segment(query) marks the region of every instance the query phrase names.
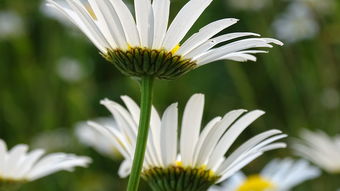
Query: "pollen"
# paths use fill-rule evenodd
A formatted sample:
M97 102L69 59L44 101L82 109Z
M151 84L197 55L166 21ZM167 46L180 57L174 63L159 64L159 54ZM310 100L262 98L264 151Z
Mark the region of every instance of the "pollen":
M95 20L97 20L97 17L94 11L90 5L91 4L86 4L85 7L90 16Z
M259 175L253 175L251 176L250 176L243 182L241 186L240 185L236 191L272 191L276 188L275 184L263 177Z
M179 50L180 46L178 43L171 51L172 54L174 54Z

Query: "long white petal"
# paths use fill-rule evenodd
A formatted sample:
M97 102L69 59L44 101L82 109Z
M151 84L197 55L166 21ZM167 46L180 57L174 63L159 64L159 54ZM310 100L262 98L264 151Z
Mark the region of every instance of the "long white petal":
M259 117L264 114L264 112L259 110L255 110L248 113L243 116L229 128L229 130L225 133L216 146L210 157L208 164L207 163L208 168L213 168L214 164L222 157L223 157L233 143L246 128L254 121Z
M103 27L100 29L102 30L106 28L109 32L108 36L110 36L118 46L122 49L127 49L128 47L128 43L125 37L124 31L117 14L111 4L107 1L89 0L90 3L97 17L97 20L101 22Z
M203 144L204 146L199 153L197 160L197 165L207 164L206 163L206 162L210 156L211 153L215 147L219 140L223 134L235 120L243 114L247 110L240 109L238 110L234 110L229 112L224 116L220 122L216 124L206 137Z
M141 46L146 47L152 47L153 35L153 21L153 12L150 0L136 0L134 1L135 9L135 14L136 18L137 28L138 29L141 42Z
M167 30L169 17L170 5L170 0L154 0L152 6L153 11L154 15L154 33L152 49L160 49L163 43L165 35Z
M186 58L190 58L194 60L198 58L199 56L203 54L210 49L219 44L227 41L242 37L249 36L260 36L259 34L247 32L234 32L236 33L223 34L225 35L218 36L207 41L191 51L185 55L183 56Z
M177 103L169 106L164 113L162 119L162 123L160 139L163 164L165 165L165 167L175 162L177 155L177 140L178 120L178 111L177 107Z
M190 0L179 12L174 19L171 24L167 32L163 43L163 47L167 50L171 50L178 45L195 22L202 13L209 5L212 1L213 0Z
M79 27L79 28L90 40L101 52L106 53L107 51L107 47L105 42L103 43L101 39L98 38L98 37L93 30L89 29L79 17L79 16L72 11L69 7L64 7L61 5L52 0L48 0L48 2L47 6L54 8L65 16L75 25Z
M180 148L181 158L184 166L188 165L192 165L195 146L199 138L202 116L203 116L204 100L204 95L202 94L196 94L191 97L187 103L184 111L181 129Z
M88 29L91 33L96 39L103 47L110 47L108 42L105 38L100 30L95 23L93 19L89 14L88 12L84 7L79 1L80 0L67 0L70 6L73 10L78 16L78 17L82 22Z
M177 53L179 55L185 55L192 50L199 46L206 41L224 29L234 24L238 21L237 19L229 18L227 19L223 19L215 21L211 23L200 29L198 33L196 33L183 43L183 44L179 49Z
M123 27L126 38L129 45L133 47L142 45L140 43L140 41L139 34L137 29L135 21L130 11L126 5L122 0L109 0L112 5L114 8L118 16Z

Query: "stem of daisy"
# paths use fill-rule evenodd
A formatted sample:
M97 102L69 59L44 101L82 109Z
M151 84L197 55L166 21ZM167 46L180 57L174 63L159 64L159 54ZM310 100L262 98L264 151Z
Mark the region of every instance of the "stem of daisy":
M141 98L140 109L141 107L139 126L136 145L133 163L129 180L128 185L127 191L137 191L140 179L140 177L143 165L146 148L150 123L152 100L153 84L154 78L150 76L146 76L141 78Z

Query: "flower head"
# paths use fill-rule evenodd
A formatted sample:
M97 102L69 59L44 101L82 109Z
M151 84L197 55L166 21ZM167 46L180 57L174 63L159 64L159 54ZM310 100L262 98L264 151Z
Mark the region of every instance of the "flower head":
M294 142L293 147L296 153L297 154L309 160L325 170L330 173L340 173L340 135L338 135L333 138L329 137L328 135L321 131L315 132L304 130L301 134L302 140L298 140Z
M7 150L7 146L5 142L0 139L0 190L4 187L11 186L15 186L28 181L32 181L62 170L72 171L76 166L85 167L91 162L91 159L87 157L82 157L71 154L59 153L55 153L44 156L44 150L38 149L28 152L28 146L24 144L17 145L10 150Z
M101 52L104 57L111 62L124 74L137 77L146 76L152 76L162 79L174 79L193 69L208 63L219 60L234 60L238 61L257 60L252 54L266 52L261 50L255 50L252 48L267 47L272 48L271 43L282 45L280 41L269 38L258 38L258 34L246 32L232 33L216 36L220 32L226 28L236 23L237 19L230 18L218 20L209 24L202 28L185 41L183 39L204 10L208 7L212 0L191 0L184 5L169 26L170 0L134 0L134 16L122 0L85 0L87 1L75 0L48 0L48 4L61 12L81 30L94 44ZM254 36L257 38L248 38L231 42L229 41L248 36ZM67 5L61 2L67 1Z
M241 133L255 120L265 113L259 110L248 112L242 109L232 111L221 117L217 117L213 119L200 132L204 103L204 96L201 94L195 94L190 99L185 107L182 121L180 138L178 138L178 111L176 103L169 106L166 110L161 118L153 107L151 116L150 131L144 163L143 167L142 176L153 188L157 188L161 190L169 190L167 188L174 190L205 190L211 185L217 182L221 182L262 154L266 151L279 148L286 147L284 143L277 143L276 141L285 137L279 130L270 130L260 134L250 139L239 147L233 152L229 151L234 142ZM122 177L129 175L131 164L134 154L134 148L136 143L137 127L140 109L129 97L123 95L122 99L127 107L127 111L123 106L107 99L100 102L109 109L113 115L118 125L118 129L113 128L93 122L88 123L104 136L109 138L126 159L122 164L119 173ZM228 152L228 157L223 156Z
M216 186L208 191L272 191L284 191L291 190L295 186L307 180L312 179L318 177L321 173L319 169L315 167L310 165L307 161L302 159L296 160L287 158L283 159L275 159L268 163L262 171L257 175L245 176L242 172L238 172L231 177L220 187Z

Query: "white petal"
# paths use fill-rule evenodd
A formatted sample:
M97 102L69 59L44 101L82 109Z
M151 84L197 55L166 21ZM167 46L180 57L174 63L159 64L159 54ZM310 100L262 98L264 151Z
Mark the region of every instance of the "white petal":
M272 48L273 46L269 44L267 39L259 38L248 38L250 39L245 39L230 43L218 48L213 49L201 55L197 58L197 61L199 65L203 65L213 61L217 60L225 55L230 53L248 49L251 48L265 47Z
M220 122L216 124L206 137L206 138L203 143L204 147L202 147L197 158L197 165L201 165L206 164L206 162L210 156L211 153L215 147L219 140L223 134L235 120L243 114L247 110L240 109L238 110L234 110L227 113Z
M255 110L248 113L243 116L232 125L226 133L225 133L216 146L210 157L208 164L207 163L208 168L213 168L216 162L222 157L223 157L233 143L246 128L254 121L259 117L264 114L264 112L259 110Z
M23 161L24 161L26 153L28 149L28 146L23 144L19 144L12 148L8 153L8 157L6 162L4 174L9 177L13 177L19 169L18 168L22 162Z
M178 110L177 106L178 104L177 103L169 106L164 113L162 119L161 136L159 137L160 139L162 156L162 160L165 167L169 165L174 163L176 161L177 153L177 135L178 123L177 125L178 119Z
M35 180L53 173L63 170L72 171L75 167L79 166L80 167L86 167L91 161L91 159L87 157L79 157L74 155L61 153L59 154L54 154L48 155L44 158L39 161L34 168L34 170L28 174L28 176L31 180Z
M123 29L117 14L111 4L107 1L89 0L89 2L91 5L99 23L101 23L101 30L106 29L107 29L108 33L106 36L110 37L114 42L115 45L122 49L127 49L128 47L128 43L127 43Z
M150 0L136 0L134 1L135 5L135 13L136 17L137 29L138 29L141 42L141 46L146 47L152 47L153 35L153 21L154 23L153 15L153 11L152 9Z
M7 146L5 142L1 139L0 140L0 174L3 174L4 173L5 163L7 156Z
M164 39L167 29L169 17L170 5L170 0L154 0L152 5L154 16L154 33L152 49L160 49L163 43Z
M128 96L121 96L121 98L125 104L131 115L134 120L134 121L137 125L139 122L140 109L138 105L132 100L134 99L132 99Z
M123 161L120 166L118 171L118 175L122 178L124 178L128 177L131 171L132 165L131 167L132 162L131 161L126 159L126 160Z
M83 21L82 22L96 39L103 47L110 47L109 44L105 38L100 30L95 23L93 19L89 14L88 12L84 7L79 0L67 0L70 6L73 10L78 16L79 20Z
M187 58L191 58L194 60L198 58L199 56L203 54L210 49L215 46L221 43L238 38L248 36L260 36L259 34L247 32L234 32L236 33L223 34L225 35L218 36L207 41L201 45L191 51L185 55L183 56Z
M176 54L181 55L185 55L192 50L199 46L206 41L224 29L234 24L239 20L231 18L230 18L228 19L223 19L215 21L211 23L200 29L198 33L196 33L189 38L189 39L185 41Z
M167 32L164 40L163 47L167 50L171 50L180 43L180 42L205 9L207 8L212 1L213 0L190 0L179 12L174 19L171 24Z
M74 24L79 27L79 28L92 42L101 52L106 53L107 51L107 47L105 42L103 43L93 31L94 29L90 30L79 17L79 16L67 7L64 7L61 5L52 0L47 0L48 2L48 4L47 5L55 9L64 15Z
M203 113L204 103L204 95L202 94L194 94L189 100L186 105L183 116L181 130L180 144L180 148L181 158L184 166L188 165L192 165L194 152L195 147L199 137L200 130L202 117Z
M134 47L135 46L141 46L138 32L133 16L132 16L130 11L128 8L122 0L110 0L110 2L114 8L120 20L121 24L123 27L126 38L130 46Z
M220 117L216 117L210 121L204 128L199 137L199 139L195 149L194 156L194 166L198 165L196 164L200 151L204 145L203 144L205 140L209 133L213 128L222 118Z

